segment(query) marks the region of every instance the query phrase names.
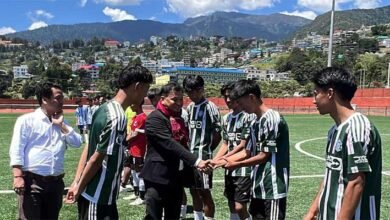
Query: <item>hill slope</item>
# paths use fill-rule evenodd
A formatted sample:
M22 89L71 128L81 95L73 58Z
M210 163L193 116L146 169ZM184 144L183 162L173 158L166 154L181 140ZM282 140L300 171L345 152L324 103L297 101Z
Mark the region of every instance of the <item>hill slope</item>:
M201 35L202 36L209 36L216 35L246 37L254 37L263 38L269 40L280 40L291 34L304 25L309 24L310 20L304 18L279 14L263 15L252 15L230 12L216 12L210 15L187 19L184 23L179 24L161 23L163 22L144 20L128 21L124 21L108 23L96 23L68 25L51 25L47 27L31 31L24 31L6 35L9 37L17 37L33 41L39 41L42 43L49 43L55 40L66 40L81 39L88 40L94 37L105 38L110 38L122 41L128 40L132 42L138 41L143 39L148 40L152 35L164 37L170 35L175 35L185 37Z
M382 8L370 9L358 9L343 11L336 11L334 21L334 28L337 29L349 30L350 29L358 29L363 25L368 26L373 25L390 23L390 6L380 7ZM332 13L328 12L319 16L312 22L302 27L296 34L296 36L303 36L311 32L316 32L319 34L325 34L329 33L330 25L330 17Z

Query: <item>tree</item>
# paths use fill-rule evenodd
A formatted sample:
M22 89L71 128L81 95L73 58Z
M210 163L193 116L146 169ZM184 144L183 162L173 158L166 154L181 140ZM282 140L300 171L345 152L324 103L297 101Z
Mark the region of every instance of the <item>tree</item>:
M294 48L291 53L287 56L281 56L277 58L276 65L276 71L282 72L291 71L293 79L297 81L299 84L304 85L309 82L313 74L321 69L325 67L325 61L323 55L313 50L310 50L306 52L298 48Z
M324 68L325 66L322 62L316 63L318 62L309 61L305 61L298 66L298 65L294 65L292 69L291 70L294 81L295 79L300 85L304 85L306 84L310 81L314 74Z
M23 83L22 92L22 97L25 99L27 99L35 95L35 91L36 87L35 82L31 81L25 81L24 85Z
M387 29L390 29L390 28L385 25L378 25L371 27L371 29L372 35L376 36L381 35L387 35Z
M8 74L4 75L1 75L0 77L0 97L4 96L4 94L8 88L9 87L12 85L12 75ZM0 73L1 74L1 71Z
M386 74L388 62L386 64L386 59L389 59L387 58L381 58L375 54L370 53L366 53L359 56L358 55L357 61L353 69L357 78L359 79L359 84L360 82L363 87L367 86L370 87L373 82L380 82L384 83L386 79Z
M39 76L43 74L45 70L44 65L42 60L39 61L35 60L29 63L28 64L28 72L33 75Z
M70 66L66 64L61 64L58 58L58 57L55 56L51 58L49 62L48 67L44 74L44 78L48 80L58 84L62 87L63 91L67 91L69 86L70 86L71 82L69 81L71 77L72 71Z
M363 38L359 40L358 45L360 52L374 52L378 51L379 47L378 41L375 39L365 38Z

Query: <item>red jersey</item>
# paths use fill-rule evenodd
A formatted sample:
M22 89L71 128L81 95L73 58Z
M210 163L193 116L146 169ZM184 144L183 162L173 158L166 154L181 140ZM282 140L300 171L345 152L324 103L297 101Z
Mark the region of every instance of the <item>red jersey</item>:
M131 126L131 130L132 132L136 132L138 133L136 137L129 143L130 155L134 156L135 157L144 157L146 150L146 144L147 146L145 131L145 125L147 117L147 116L144 112L133 117Z

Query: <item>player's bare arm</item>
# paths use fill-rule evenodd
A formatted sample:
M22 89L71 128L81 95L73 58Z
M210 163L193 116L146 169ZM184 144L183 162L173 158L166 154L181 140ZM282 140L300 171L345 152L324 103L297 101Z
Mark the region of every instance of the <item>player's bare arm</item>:
M76 172L74 179L71 185L71 187L75 186L79 181L81 177L81 175L83 171L86 164L88 151L88 144L86 144L84 148L80 157Z
M339 215L337 219L339 220L348 219L352 219L355 213L356 208L358 205L362 195L364 187L365 181L365 174L362 172L358 172L360 173L353 174L349 179L347 186L345 190L344 196Z
M96 174L101 167L102 166L102 162L107 154L99 152L96 151L91 157L87 163L82 174L79 182L75 186L70 189L69 189L67 197L65 201L67 203L74 203L78 198L81 193L89 182Z
M238 152L242 151L245 147L247 142L246 140L242 140L241 139L240 144L235 147L234 148L233 150L229 152L225 155L223 156L226 158L227 158L237 153Z
M261 152L255 156L239 161L233 161L235 160L230 161L228 157L228 161L226 165L224 167L231 170L234 169L241 167L247 166L251 166L259 164L264 163L268 160L268 158L271 153L267 152ZM246 150L245 151L246 156L250 155L250 152ZM234 159L235 154L234 156L230 157L230 158ZM236 155L238 155L237 153Z
M214 169L218 167L223 166L225 163L225 161L220 159L228 152L228 144L226 140L223 140L222 144L217 153L211 162L212 166L213 164Z
M307 213L303 218L303 220L313 220L317 219L318 209L319 200L320 198L323 186L323 180L320 185L319 189L316 196L311 205Z

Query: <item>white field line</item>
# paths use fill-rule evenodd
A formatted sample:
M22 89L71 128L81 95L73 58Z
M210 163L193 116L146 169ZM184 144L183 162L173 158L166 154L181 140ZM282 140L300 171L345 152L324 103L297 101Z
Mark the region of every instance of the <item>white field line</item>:
M324 175L301 175L297 176L290 176L291 179L295 179L310 178L315 178L324 177ZM11 194L15 192L12 190L0 190L0 194ZM216 179L218 180L213 180L213 183L224 183L224 180L222 179ZM64 188L67 189L68 189L68 187Z
M325 159L302 150L301 146L303 143L312 141L317 140L324 139L327 137L318 137L320 138L316 138L304 140L295 144L295 149L302 153L306 155L320 160L325 161ZM325 176L321 174L315 174L313 175L306 175L290 176L291 179L314 178L318 178L323 177ZM12 190L0 190L0 194L10 194L15 192ZM224 180L222 179L216 179L218 180L213 180L213 183L224 183ZM382 174L389 176L390 176L390 171L382 171ZM380 134L383 135L390 135L390 134Z
M304 154L310 157L320 160L325 161L325 158L320 157L316 155L309 153L303 150L301 147L302 144L308 142L323 139L327 138L325 137L321 137L317 138L314 138L301 141L295 144L295 149ZM382 171L382 174L388 176L390 176L390 171ZM381 134L381 136L385 136L390 135L390 134Z

